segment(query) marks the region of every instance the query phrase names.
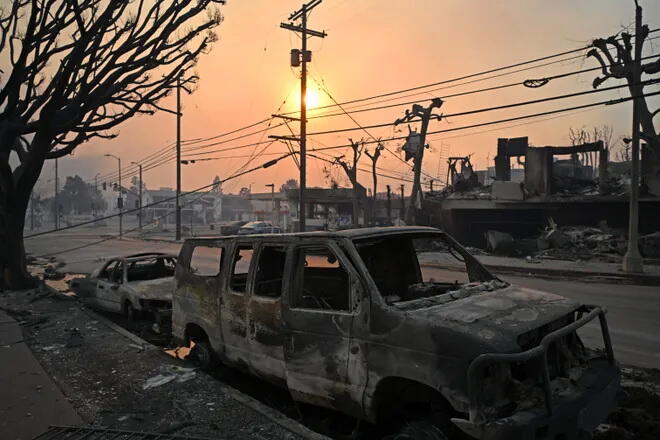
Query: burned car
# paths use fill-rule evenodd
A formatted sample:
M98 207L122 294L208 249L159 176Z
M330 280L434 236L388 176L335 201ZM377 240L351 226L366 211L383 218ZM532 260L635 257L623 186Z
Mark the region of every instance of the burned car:
M148 313L158 321L169 315L171 308L172 294L174 287L174 274L177 260L177 256L169 254L151 252L131 255L123 257L111 258L85 278L73 278L69 283L71 290L75 292L85 304L93 308L116 313L121 313L131 320Z
M182 246L176 270L176 287L173 299L173 336L192 347L190 357L207 369L217 360L288 389L296 401L330 408L372 423L403 438L445 439L466 436L482 439L572 439L594 429L614 407L621 374L613 356L604 310L598 306L582 305L564 297L512 285L493 275L450 236L432 227L391 227L328 232L189 239ZM466 271L446 271L423 263L428 253L438 253L464 263ZM601 349L586 348L576 331L589 323L600 324L602 343Z

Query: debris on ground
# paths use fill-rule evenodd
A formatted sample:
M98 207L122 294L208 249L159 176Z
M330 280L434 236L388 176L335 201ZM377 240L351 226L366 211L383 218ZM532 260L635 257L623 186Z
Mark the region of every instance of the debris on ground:
M163 385L173 381L180 383L186 382L194 378L196 374L196 368L187 368L170 365L164 365L161 369L163 372L147 379L143 384L142 389L145 390Z
M137 350L126 337L98 319L75 300L61 301L58 294L31 303L39 289L19 292L4 292L0 297L0 308L21 323L25 341L43 368L62 391L86 424L125 430L168 432L184 435L223 439L245 440L252 439L280 439L297 440L301 437L271 421L255 410L241 404L225 391L227 386L215 378L197 371L188 363L155 350ZM156 386L158 374L167 378L168 383ZM142 389L147 382L153 386Z

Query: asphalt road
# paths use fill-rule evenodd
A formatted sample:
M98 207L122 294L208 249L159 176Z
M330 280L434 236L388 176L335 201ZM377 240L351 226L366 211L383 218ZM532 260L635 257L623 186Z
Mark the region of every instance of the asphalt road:
M587 282L572 280L554 280L532 277L502 276L509 282L523 286L566 296L588 304L597 304L608 308L608 320L616 357L624 364L646 367L660 368L660 288L655 287ZM128 239L120 241L115 239L89 246L103 238L85 234L59 233L26 240L26 249L33 255L38 256L56 254L57 258L67 263L64 270L75 273L88 273L100 264L101 259L132 253L151 251L178 253L180 245L169 243ZM602 337L597 323L591 323L579 333L588 345L602 345ZM455 277L456 273L432 269L438 272L438 278Z

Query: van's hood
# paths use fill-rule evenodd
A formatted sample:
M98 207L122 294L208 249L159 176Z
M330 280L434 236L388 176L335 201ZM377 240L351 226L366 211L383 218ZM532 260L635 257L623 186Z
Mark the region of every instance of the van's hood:
M521 287L510 285L501 289L479 293L444 304L407 311L410 318L423 320L431 327L448 327L455 331L469 334L471 338L476 338L479 343L502 352L507 351L515 351L519 349L517 342L518 336L564 317L579 308L579 303L558 295Z
M165 277L152 280L140 281L136 281L127 283L127 287L131 289L139 299L158 300L172 301L172 294L175 286L174 277Z

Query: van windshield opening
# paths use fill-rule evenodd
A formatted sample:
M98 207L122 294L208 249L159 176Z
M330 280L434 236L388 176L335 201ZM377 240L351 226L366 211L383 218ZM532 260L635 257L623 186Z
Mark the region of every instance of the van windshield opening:
M462 247L447 235L442 233L431 234L403 234L357 240L354 243L380 293L389 305L439 296L448 301L469 295L473 291L493 290L507 285L493 275ZM442 270L436 266L442 264Z

